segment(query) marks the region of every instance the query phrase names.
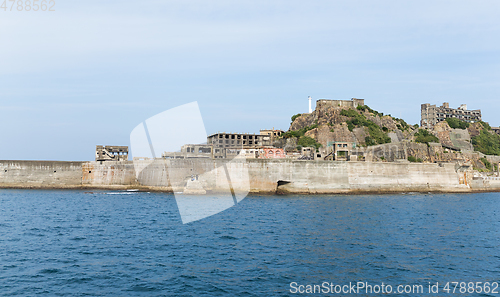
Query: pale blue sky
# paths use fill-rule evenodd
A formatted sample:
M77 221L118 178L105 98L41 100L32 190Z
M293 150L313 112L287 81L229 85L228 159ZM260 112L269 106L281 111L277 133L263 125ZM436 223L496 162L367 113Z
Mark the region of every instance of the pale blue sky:
M500 122L497 115L500 105L500 1L271 1L93 1L56 0L55 12L0 11L0 115L1 134L0 159L93 160L95 144L128 145L130 132L140 122L162 111L198 100L208 133L220 131L257 132L263 128L288 129L291 116L308 109L307 97L336 99L363 98L371 108L403 118L412 124L420 122L420 103L440 104L446 100L455 107L464 102L472 109L483 109L483 119L498 127Z

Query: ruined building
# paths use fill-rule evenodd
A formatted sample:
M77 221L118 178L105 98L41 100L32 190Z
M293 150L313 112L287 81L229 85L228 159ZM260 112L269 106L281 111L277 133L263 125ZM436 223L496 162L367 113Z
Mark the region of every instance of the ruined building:
M207 136L207 144L211 145L215 148L258 148L264 146L272 146L270 135L264 135L236 133L227 133L217 133Z
M342 109L351 109L349 108L355 109L359 106L365 106L364 99L362 99L353 98L350 100L338 100L320 99L316 101L316 109L325 109L329 107L332 107Z
M128 159L128 146L107 146L97 145L96 147L95 160L98 161L127 161Z
M455 109L449 107L449 103L444 102L442 106L438 107L427 103L421 105L421 128L431 128L438 123L446 120L446 118L456 118L463 121L471 123L481 121L481 110L468 110L466 104L462 104L459 108Z

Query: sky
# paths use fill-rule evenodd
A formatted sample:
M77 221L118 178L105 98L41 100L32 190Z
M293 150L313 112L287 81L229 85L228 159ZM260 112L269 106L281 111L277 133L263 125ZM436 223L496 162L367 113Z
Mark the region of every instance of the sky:
M419 123L421 103L441 104L448 101L453 108L465 103L471 109L482 109L483 119L493 126L500 125L497 114L500 107L500 1L386 1L382 0L316 1L227 1L223 0L135 1L80 1L54 0L53 11L20 11L8 1L5 9L0 8L0 160L94 160L95 145L129 145L131 131L135 126L158 113L194 101L198 102L208 135L219 131L258 133L260 129L289 129L291 115L308 111L308 95L315 99L340 99L361 98L373 109L405 119L410 124Z

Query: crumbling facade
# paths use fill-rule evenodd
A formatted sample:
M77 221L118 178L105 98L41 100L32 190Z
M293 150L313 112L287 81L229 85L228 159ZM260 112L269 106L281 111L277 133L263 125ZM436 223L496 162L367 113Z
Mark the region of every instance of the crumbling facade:
M209 145L201 144L187 144L182 146L180 152L165 152L162 154L162 158L169 159L179 159L200 158L214 158L213 151L213 146Z
M265 146L272 146L270 135L264 135L236 133L215 133L207 137L207 144L213 145L214 149L221 148L240 148L238 149L259 148Z
M355 109L359 106L365 106L364 99L361 99L353 98L350 100L338 100L320 99L316 101L316 109L324 109L330 107L341 109Z
M98 161L127 161L128 159L128 146L107 146L97 145L96 147L95 160Z
M481 110L468 110L466 104L462 104L459 108L455 109L449 107L449 103L444 102L442 106L438 107L427 103L421 105L421 124L420 124L422 128L431 128L438 123L444 121L448 118L456 118L463 121L471 123L478 122L482 120L481 114Z

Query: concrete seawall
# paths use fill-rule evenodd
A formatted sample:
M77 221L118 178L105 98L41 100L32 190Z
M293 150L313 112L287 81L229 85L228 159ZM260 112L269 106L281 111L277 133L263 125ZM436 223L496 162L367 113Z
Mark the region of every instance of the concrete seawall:
M82 174L82 162L45 161L0 161L0 187L7 188L77 188L81 186Z
M316 194L407 192L455 192L500 191L500 180L473 179L473 171L461 171L455 163L414 163L358 162L302 161L260 159L251 159L246 161L236 160L227 163L223 160L191 159L176 159L172 160L143 161L134 164L143 170L137 175L132 161L112 162L9 161L0 161L0 188L69 188L122 189L137 188L147 190L170 191L185 191L189 179L195 176L200 177L200 182L207 191L217 192L227 186L227 176L223 164L231 176L232 185L235 191L244 191L249 187L251 193L291 193ZM243 181L250 181L249 185Z

